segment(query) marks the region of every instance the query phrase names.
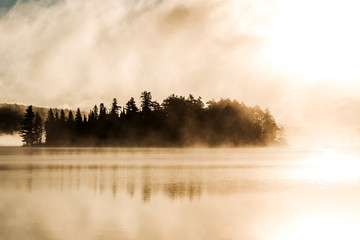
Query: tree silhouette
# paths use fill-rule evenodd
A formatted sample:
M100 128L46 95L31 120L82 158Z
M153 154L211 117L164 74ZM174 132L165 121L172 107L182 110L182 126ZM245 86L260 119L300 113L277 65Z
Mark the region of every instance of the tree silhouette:
M80 134L82 129L82 117L80 109L78 107L75 117L75 126L78 134Z
M63 109L61 109L60 115L60 119L59 120L62 126L64 126L66 121L65 113Z
M110 116L114 119L118 117L119 117L119 111L120 107L118 106L117 99L115 98L113 98L113 103L111 105L110 112Z
M147 113L151 111L152 101L152 97L150 92L144 91L141 94L141 104L142 112Z
M23 112L16 108L16 104L15 107L6 106L0 108L0 134L4 133L7 134L12 134L16 132L20 131L23 118L24 115Z
M100 103L99 118L100 120L104 120L106 118L107 110L103 103Z
M73 123L74 123L74 119L72 111L70 110L68 114L68 116L67 123L68 127L72 127Z
M279 133L280 129L277 125L275 120L271 114L270 113L269 109L266 109L264 114L263 116L262 127L262 131L263 141L270 141L277 138L277 134Z
M160 104L152 99L151 92L143 91L140 96L141 110L137 107L133 97L127 102L121 112L116 98L114 98L108 113L104 103L99 104L99 110L96 104L87 115L83 115L78 107L74 118L71 110L66 117L65 110L59 109L60 117L57 111L49 110L45 124L46 144L52 146L74 145L79 146L165 146L189 146L197 144L209 146L220 146L224 145L231 146L258 145L264 146L268 144L277 143L281 139L279 127L268 109L264 111L257 106L249 107L242 103L228 99L212 100L204 104L201 97L196 98L191 94L187 97L172 94ZM36 126L42 126L41 119L35 116L30 107L25 115L20 134L26 146L41 143L41 127L36 130Z
M25 146L31 146L35 143L34 126L34 119L35 115L32 108L32 105L30 105L26 110L26 112L24 116L21 128L20 135L22 138L22 142L23 142Z
M131 97L131 98L126 104L126 115L132 115L132 116L138 113L139 110L133 97Z
M43 130L43 123L42 119L38 113L35 113L34 124L34 144L41 144L42 142L44 128Z
M95 105L93 109L94 119L97 120L99 116L98 109L97 105Z
M51 145L55 143L56 135L56 128L55 123L56 125L56 120L52 109L50 108L48 112L47 117L45 124L45 128L46 142L48 145Z

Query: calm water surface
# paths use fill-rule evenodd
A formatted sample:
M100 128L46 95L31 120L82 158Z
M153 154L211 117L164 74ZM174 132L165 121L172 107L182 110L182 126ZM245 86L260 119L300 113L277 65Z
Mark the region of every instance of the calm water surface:
M167 239L245 239L259 240L298 239L360 239L360 150L350 150L266 148L260 149L164 149L72 148L37 149L21 148L0 148L0 239L152 239L156 240Z

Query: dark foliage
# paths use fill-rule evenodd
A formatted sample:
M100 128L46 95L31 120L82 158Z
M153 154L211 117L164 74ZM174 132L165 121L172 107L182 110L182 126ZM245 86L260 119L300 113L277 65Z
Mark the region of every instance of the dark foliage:
M46 144L52 146L68 146L72 145L81 146L183 146L203 145L208 146L226 146L263 145L276 143L279 138L279 128L269 110L264 111L257 107L249 107L242 103L225 99L218 101L211 100L205 105L200 97L195 99L191 94L187 97L171 95L160 104L152 99L151 93L144 91L141 95L140 110L136 105L134 98L130 99L122 110L118 105L115 97L108 111L102 102L99 108L95 105L88 115L82 115L79 108L74 116L71 110L66 117L65 112L61 110L59 116L57 111L49 110L45 124Z
M9 106L5 106L0 108L0 135L1 133L8 134L12 134L19 131L21 127L21 122L23 118L23 112L20 110L13 108Z
M37 145L42 143L43 127L42 119L38 113L35 114L31 105L26 109L26 111L21 125L21 129L19 133L25 146L30 146Z
M12 134L16 133L20 131L23 118L25 113L28 106L16 104L0 104L0 135L5 134ZM39 114L42 119L46 119L49 108L47 108L37 107L33 106L33 111L39 113ZM53 109L53 113L58 112L60 113L60 118L62 117L59 109ZM63 110L66 117L69 113L69 110L67 109ZM84 114L84 112L81 113Z

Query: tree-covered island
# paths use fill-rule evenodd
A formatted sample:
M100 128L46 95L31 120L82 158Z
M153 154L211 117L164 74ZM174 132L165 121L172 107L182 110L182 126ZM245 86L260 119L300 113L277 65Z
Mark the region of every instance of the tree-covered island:
M119 106L115 97L108 110L103 103L94 106L88 114L83 115L79 108L74 114L71 110L66 116L64 109L56 110L50 109L44 122L39 114L33 112L32 106L27 107L21 126L20 135L25 146L43 145L48 146L113 146L136 147L178 147L199 145L200 146L228 146L265 145L277 143L279 139L280 129L268 109L264 111L257 106L249 107L235 100L223 99L216 101L212 100L204 104L201 98L194 98L191 94L187 97L172 94L160 104L152 100L151 92L143 91L140 97L141 101L139 109L133 97L128 101L124 107Z

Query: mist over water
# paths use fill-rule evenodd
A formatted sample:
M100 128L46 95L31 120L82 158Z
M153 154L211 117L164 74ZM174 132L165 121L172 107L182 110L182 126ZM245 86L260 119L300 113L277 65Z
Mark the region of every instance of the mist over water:
M358 159L360 152L355 150L337 151L325 149L286 149L282 148L244 149L166 149L132 148L126 149L110 148L0 148L0 235L6 239L159 239L304 239L337 239L343 235L348 239L358 239L357 227L360 222L358 206L360 180Z
M310 239L360 239L358 228L360 221L359 193L360 181L359 145L360 73L359 67L360 45L358 2L354 0L334 1L316 0L200 0L194 1L166 0L0 0L0 103L16 103L41 107L77 109L87 112L102 101L108 109L114 96L122 107L132 96L139 104L138 93L150 90L154 100L164 99L171 94L201 96L205 104L210 99L231 98L250 106L259 105L261 109L269 108L277 123L285 128L285 138L291 147L259 148L42 148L0 147L0 240L34 239L215 239L283 240ZM0 135L0 146L21 145L19 135Z

